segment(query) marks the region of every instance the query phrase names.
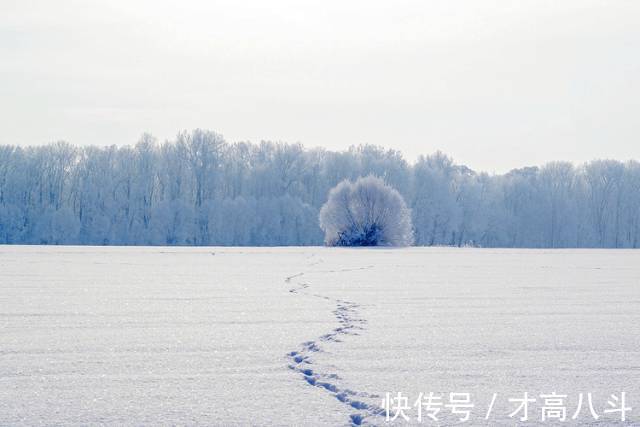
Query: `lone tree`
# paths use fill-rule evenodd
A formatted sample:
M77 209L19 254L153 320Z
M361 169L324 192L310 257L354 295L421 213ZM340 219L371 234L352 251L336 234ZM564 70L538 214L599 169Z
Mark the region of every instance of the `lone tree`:
M410 211L398 191L386 184L382 179L370 175L358 178L355 183L348 180L344 180L331 190L327 201L321 209L319 214L320 226L325 233L325 244L332 246L410 246L413 242L413 237Z

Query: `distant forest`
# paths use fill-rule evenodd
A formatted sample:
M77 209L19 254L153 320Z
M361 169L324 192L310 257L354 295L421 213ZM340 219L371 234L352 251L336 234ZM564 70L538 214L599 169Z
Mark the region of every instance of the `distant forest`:
M179 133L175 140L161 143L146 133L135 146L79 147L62 142L36 147L0 146L0 243L19 244L150 245L322 245L323 237L317 217L330 189L343 180L373 174L400 191L412 213L416 245L555 248L576 247L636 248L640 243L640 163L634 161L596 160L580 165L557 161L538 167L519 168L499 176L470 170L440 152L421 157L411 165L399 151L369 145L353 146L343 153L282 143L227 143L218 133L202 130Z

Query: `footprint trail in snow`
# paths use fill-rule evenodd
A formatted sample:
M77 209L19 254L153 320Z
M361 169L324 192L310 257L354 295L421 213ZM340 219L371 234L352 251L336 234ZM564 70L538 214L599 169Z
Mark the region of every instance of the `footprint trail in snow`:
M354 302L334 298L309 291L311 284L301 279L306 274L302 272L285 278L285 282L293 285L288 291L293 294L298 294L321 299L335 303L336 308L332 311L339 323L338 327L319 337L315 340L307 341L301 344L299 349L286 354L290 361L289 368L299 373L310 386L317 387L331 394L357 412L350 415L349 424L354 425L369 424L368 417L384 415L383 410L374 403L368 403L363 400L371 401L380 397L376 395L341 387L339 383L340 377L334 373L330 373L315 363L313 357L314 353L323 352L323 345L342 342L346 337L357 335L366 329L367 320L361 317L358 310L361 306ZM373 265L359 268L338 270L316 271L326 273L337 273L350 271L372 269ZM318 261L310 265L316 265L322 261Z

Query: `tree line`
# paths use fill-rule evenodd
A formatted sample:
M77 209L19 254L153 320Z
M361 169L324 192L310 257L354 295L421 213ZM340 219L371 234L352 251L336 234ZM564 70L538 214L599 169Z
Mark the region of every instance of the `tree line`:
M319 245L324 242L317 216L331 189L341 181L374 174L399 191L411 211L416 245L555 248L578 247L637 248L640 243L640 163L635 161L595 160L579 166L566 162L552 162L539 167L524 167L498 176L471 170L441 153L423 156L410 165L399 151L370 145L354 146L343 152L305 148L300 144L227 142L216 132L201 130L179 133L174 140L161 143L147 133L134 146L78 147L62 142L36 147L0 146L0 243L17 244L167 245Z

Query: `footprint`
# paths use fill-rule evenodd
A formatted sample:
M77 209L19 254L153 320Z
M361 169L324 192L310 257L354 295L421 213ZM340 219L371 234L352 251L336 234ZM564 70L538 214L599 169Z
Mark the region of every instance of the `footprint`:
M296 364L288 364L289 368L300 373L307 384L320 388L333 395L336 399L354 409L362 412L350 415L350 425L362 425L367 417L383 415L385 413L374 406L360 400L352 400L353 396L371 399L377 398L377 395L340 388L337 384L326 380L339 380L338 375L318 372L317 366L313 364L309 356L310 354L324 351L316 342L312 340L301 343L301 350L289 352L287 356ZM332 313L341 326L319 337L319 341L334 343L342 342L337 336L344 335L359 335L356 330L364 331L367 320L359 317L358 309L360 305L347 300L330 298L329 296L308 292L309 283L293 280L306 274L302 272L285 278L285 282L296 285L289 290L290 293L301 294L311 297L334 302L336 306ZM365 268L337 270L331 272L349 271L373 268L369 266ZM308 364L316 367L313 369L309 368Z

